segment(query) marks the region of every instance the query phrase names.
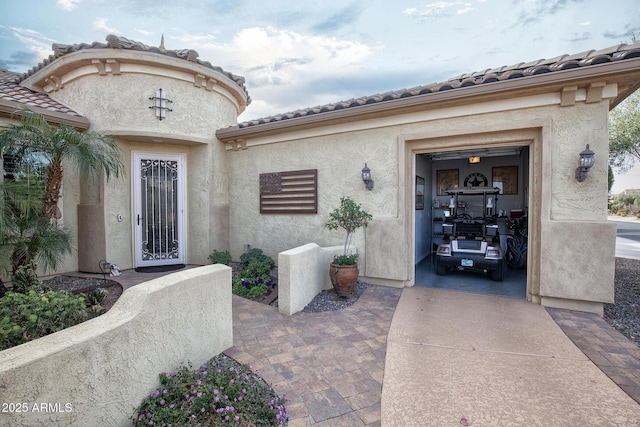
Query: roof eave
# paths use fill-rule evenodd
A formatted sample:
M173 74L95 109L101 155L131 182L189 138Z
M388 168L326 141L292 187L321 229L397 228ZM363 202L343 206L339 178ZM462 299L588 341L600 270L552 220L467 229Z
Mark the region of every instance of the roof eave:
M8 100L0 99L0 115L15 117L21 117L23 109L27 108L37 113L42 114L49 123L62 124L66 124L80 130L88 130L90 126L90 123L88 119L84 117L71 115L65 113L53 111L39 107Z
M565 85L578 81L595 80L635 71L638 75L638 83L613 100L610 108L612 108L633 92L633 88L637 89L640 84L640 58L634 58L623 61L601 64L561 71L557 71L534 76L524 77L511 80L488 83L476 86L452 89L442 92L419 95L333 111L255 125L242 128L236 126L218 130L216 134L217 138L223 142L255 136L285 132L294 130L298 128L307 128L322 125L328 122L332 122L356 119L382 114L393 114L394 110L403 110L442 102L489 95L496 95L526 89L535 89L546 86L555 85Z

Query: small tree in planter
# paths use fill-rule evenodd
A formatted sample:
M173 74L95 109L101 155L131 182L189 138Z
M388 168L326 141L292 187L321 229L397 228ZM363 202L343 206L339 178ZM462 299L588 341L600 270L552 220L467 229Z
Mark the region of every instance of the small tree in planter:
M330 213L330 219L325 225L328 229L333 230L340 228L344 229L346 232L343 254L335 256L333 261L330 266L330 275L332 283L338 295L343 296L353 293L359 272L357 265L357 254L350 254L349 249L353 234L358 228L362 227L366 228L368 224L372 219L372 215L361 209L361 206L348 197L341 197L340 206Z

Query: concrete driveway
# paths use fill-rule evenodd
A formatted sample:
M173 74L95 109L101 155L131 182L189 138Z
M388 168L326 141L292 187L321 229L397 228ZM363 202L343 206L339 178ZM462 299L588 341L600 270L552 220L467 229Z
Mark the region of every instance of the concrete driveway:
M381 403L382 425L387 426L572 426L638 425L640 406L615 384L578 349L561 330L543 307L523 300L427 288L413 287L403 289L389 332Z

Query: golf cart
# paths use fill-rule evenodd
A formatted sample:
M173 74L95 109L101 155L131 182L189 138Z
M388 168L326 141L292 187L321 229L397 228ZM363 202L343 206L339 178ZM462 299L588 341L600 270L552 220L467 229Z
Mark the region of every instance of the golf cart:
M478 187L465 187L446 189L445 193L451 196L451 201L449 205L449 214L443 224L443 242L438 246L436 256L436 273L443 276L451 269L488 273L493 280L502 282L504 274L504 265L495 210L500 189L496 187L480 186ZM466 210L466 203L459 200L459 196L473 196L482 197L482 216L472 217Z

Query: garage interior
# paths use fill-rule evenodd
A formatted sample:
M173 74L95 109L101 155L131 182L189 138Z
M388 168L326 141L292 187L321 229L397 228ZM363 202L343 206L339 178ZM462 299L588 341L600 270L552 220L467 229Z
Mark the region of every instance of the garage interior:
M416 154L415 247L415 285L420 286L525 299L527 292L526 260L527 256L526 236L528 220L529 184L529 148L526 144L516 146L436 152ZM488 273L450 269L443 275L436 274L436 251L444 236L442 225L451 219L463 215L467 218L491 220L497 222L504 265L504 276L502 281L492 280ZM451 210L452 195L444 191L452 187L496 187L501 190L495 195L458 195Z

